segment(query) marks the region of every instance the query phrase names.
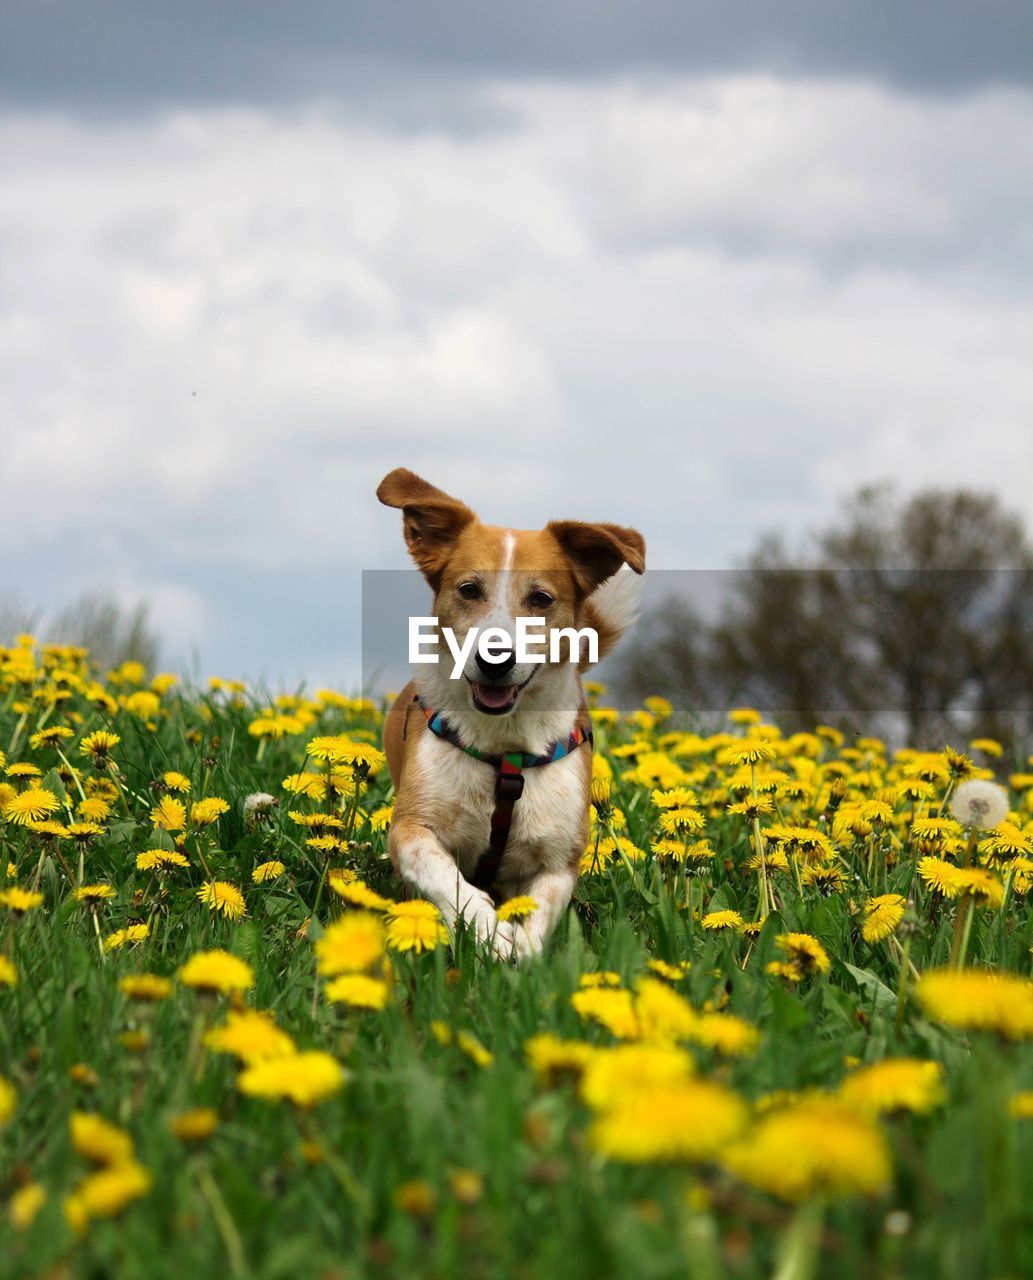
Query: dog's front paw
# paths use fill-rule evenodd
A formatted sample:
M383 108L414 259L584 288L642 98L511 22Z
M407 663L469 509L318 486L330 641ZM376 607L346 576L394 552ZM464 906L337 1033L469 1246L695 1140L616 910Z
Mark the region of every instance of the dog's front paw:
M519 956L516 927L508 922L498 922L491 939L491 951L494 958L500 961L508 963Z
M538 955L543 951L544 939L537 931L530 929L523 925L518 925L514 931L514 952L518 960L525 960Z

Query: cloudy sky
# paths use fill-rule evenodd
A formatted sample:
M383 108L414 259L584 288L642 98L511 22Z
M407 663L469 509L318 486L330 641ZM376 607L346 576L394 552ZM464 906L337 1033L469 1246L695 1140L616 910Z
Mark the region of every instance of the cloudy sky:
M0 593L49 609L92 587L151 602L169 661L198 661L200 672L348 683L358 672L360 570L403 565L399 520L372 496L383 473L404 463L460 495L494 521L529 527L555 516L608 518L641 527L658 568L732 566L769 527L797 534L828 517L858 482L894 477L904 489L960 483L996 490L1033 525L1033 8L1024 0L743 0L718 6L685 0L531 0L519 6L446 0L419 3L3 0L0 28Z

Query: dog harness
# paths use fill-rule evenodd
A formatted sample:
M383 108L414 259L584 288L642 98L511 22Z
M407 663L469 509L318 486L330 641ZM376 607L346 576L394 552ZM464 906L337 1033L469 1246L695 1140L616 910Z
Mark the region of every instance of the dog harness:
M418 695L414 695L414 701L419 703L431 732L476 759L491 766L495 770L496 780L488 849L481 856L470 879L475 887L486 891L494 883L506 849L515 805L524 792L524 770L550 764L567 756L587 741L591 745L594 737L590 728L577 724L567 738L552 743L545 753L513 752L498 754L485 753L464 742L442 714L429 708Z

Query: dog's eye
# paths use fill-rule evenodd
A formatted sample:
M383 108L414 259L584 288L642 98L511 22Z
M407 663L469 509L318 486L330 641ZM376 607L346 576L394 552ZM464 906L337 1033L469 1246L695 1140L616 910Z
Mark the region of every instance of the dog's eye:
M532 592L529 598L529 604L535 609L545 611L554 602L554 598L547 592L543 590L537 590Z
M462 599L469 601L475 601L482 598L482 592L478 583L471 581L464 581L458 585L457 592Z

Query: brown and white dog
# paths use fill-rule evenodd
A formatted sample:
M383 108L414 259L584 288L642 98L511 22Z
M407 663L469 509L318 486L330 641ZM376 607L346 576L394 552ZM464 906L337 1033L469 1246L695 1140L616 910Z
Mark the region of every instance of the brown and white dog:
M452 931L459 916L502 958L537 954L569 905L588 836L592 741L544 767L527 770L520 802L514 805L505 851L490 894L469 882L488 845L496 782L495 768L430 731L426 707L443 716L461 743L489 755L519 752L542 754L589 720L579 665L567 660L522 664L511 651L501 663L488 663L472 649L457 680L447 651L439 663L424 666L391 707L385 724L384 743L396 796L388 848L397 873L418 894L437 905ZM637 531L612 524L554 520L538 531L519 531L482 524L471 509L402 467L385 476L376 493L382 503L403 511L403 532L409 553L434 592L434 615L462 641L471 627L500 626L513 636L517 617L544 617L547 627L594 627L599 639L598 657L604 656L637 615L638 589L634 575L644 571L645 542ZM523 893L532 896L538 908L520 924L497 920L496 904Z

